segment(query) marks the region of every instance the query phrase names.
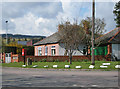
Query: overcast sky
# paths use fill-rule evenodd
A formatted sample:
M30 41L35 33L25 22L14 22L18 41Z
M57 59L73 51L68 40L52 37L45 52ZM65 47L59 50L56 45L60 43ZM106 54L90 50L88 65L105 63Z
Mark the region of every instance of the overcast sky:
M80 23L80 20L85 18L87 17L91 17L91 8L92 10L91 2L69 2L64 2L64 0L59 0L59 2L2 2L2 30L0 30L0 33L5 33L6 29L6 26L5 21L7 20L9 21L8 26L8 33L19 34L24 34L37 35L41 35L48 36L52 34L57 31L57 26L61 20L65 20L69 19L71 22L75 17ZM115 24L116 26L114 19L113 11L115 3L115 2L110 1L112 2L97 2L96 5L96 17L103 18L105 19L106 27L105 27L107 31L109 31L115 28Z

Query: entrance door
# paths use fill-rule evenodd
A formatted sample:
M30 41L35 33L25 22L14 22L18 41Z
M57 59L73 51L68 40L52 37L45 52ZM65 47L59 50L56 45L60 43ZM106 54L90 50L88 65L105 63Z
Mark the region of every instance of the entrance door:
M5 56L5 63L10 63L11 61L11 53L6 53Z

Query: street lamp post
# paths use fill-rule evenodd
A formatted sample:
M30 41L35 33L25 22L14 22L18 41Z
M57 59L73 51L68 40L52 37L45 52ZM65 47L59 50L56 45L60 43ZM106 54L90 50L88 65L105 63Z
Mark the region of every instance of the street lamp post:
M8 21L4 21L6 22L6 45L8 43L7 39L7 35L8 27Z
M91 56L92 65L95 65L95 61L94 50L94 40L95 42L94 36L95 24L95 0L93 0L92 5L92 38L91 36L92 44L92 58Z

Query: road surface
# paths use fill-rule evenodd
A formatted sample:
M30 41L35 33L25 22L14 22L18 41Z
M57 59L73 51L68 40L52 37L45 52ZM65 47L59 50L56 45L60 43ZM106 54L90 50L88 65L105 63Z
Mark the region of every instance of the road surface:
M49 69L51 70L43 69L38 69L20 68L11 68L6 67L2 68L2 86L5 87L69 87L67 86L72 87L118 87L118 71L89 71L71 70L59 70Z

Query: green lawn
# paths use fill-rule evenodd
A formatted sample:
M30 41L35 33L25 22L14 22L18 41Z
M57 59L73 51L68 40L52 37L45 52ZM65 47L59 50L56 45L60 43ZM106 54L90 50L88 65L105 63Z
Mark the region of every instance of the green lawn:
M50 66L47 68L54 68L51 66L56 65L58 65L58 68L56 69L66 69L64 67L65 65L69 65L69 62L33 62L32 65L25 67L28 68L32 68L33 65L37 65L39 66L35 68L44 68L45 64L46 65ZM102 65L102 63L111 63L111 66L110 64L106 70L114 70L115 69L115 65L119 64L117 63L119 62L114 62L108 61L110 62L102 61L95 61L95 68L93 69L104 69L99 67L101 66L99 65ZM86 61L88 62L72 62L72 64L71 64L69 69L75 69L75 66L79 66L79 65L83 67L80 69L89 69L89 65L91 65L91 61ZM23 63L24 62L20 62L18 63L3 63L2 66L5 67L22 67Z

